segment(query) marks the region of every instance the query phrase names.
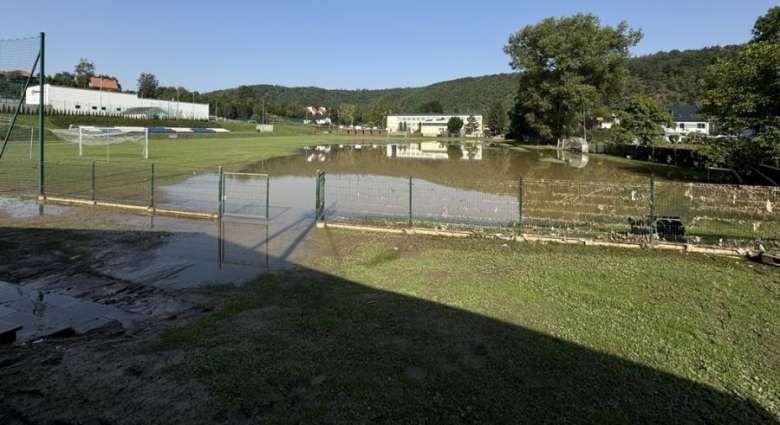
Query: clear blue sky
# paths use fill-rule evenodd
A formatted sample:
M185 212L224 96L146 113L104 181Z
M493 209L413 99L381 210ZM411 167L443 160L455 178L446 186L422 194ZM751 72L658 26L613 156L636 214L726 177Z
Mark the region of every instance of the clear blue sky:
M249 1L161 0L105 1L60 0L48 2L9 1L1 7L4 17L0 26L0 39L47 33L47 75L62 70L71 71L81 56L94 61L98 72L117 76L124 87L134 89L139 72L155 72L162 85L179 85L200 91L234 87L241 84L271 84L355 89L419 86L450 79L511 71L502 48L510 34L545 17L587 12L598 15L606 25L626 21L646 34L633 52L636 56L663 50L697 48L747 42L754 20L778 3L773 0L658 0L648 1L618 0L470 1L461 0L329 1Z

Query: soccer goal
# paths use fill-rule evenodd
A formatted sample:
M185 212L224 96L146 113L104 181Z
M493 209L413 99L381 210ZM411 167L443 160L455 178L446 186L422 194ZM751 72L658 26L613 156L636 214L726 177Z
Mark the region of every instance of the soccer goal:
M110 161L110 147L112 144L131 143L137 144L142 146L141 153L144 159L149 159L149 135L148 128L138 127L103 127L81 126L76 128L64 129L54 129L50 131L60 140L78 145L79 156L83 156L84 150L84 146L106 146L106 151L107 161Z

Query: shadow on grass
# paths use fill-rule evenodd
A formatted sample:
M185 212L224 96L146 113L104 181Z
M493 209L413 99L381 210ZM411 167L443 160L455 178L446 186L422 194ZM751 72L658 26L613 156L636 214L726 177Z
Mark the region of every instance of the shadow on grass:
M508 323L430 301L379 290L351 280L308 269L262 277L247 285L207 287L201 290L229 300L227 306L188 325L167 331L158 342L141 350L139 357L174 350L187 353L185 361L167 369L175 376L200 380L215 396L210 406L204 406L203 421L237 421L246 419L295 422L569 423L777 423L776 418L755 402L674 375ZM107 411L127 412L133 397L114 399L104 407ZM158 419L181 413L166 408L165 391L154 402L166 413ZM159 377L144 375L138 379L149 379L149 385L161 385ZM58 237L66 241L72 231L63 230ZM394 261L392 256L374 261ZM173 380L170 394L177 394ZM106 239L117 235L105 232Z
M219 286L203 289L220 293L234 302L212 316L166 333L158 344L145 348L151 352L183 349L196 353L190 360L171 369L182 376L194 376L211 387L218 397L216 412L240 411L249 418L298 422L368 422L619 423L776 423L776 418L757 403L683 378L518 326L434 302L380 290L333 275L307 269L259 279L239 288ZM398 255L391 252L366 262L367 267L396 260Z

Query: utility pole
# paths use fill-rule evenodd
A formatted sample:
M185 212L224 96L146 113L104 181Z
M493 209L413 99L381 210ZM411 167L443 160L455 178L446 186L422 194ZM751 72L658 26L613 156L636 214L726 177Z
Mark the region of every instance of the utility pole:
M587 144L586 122L585 111L585 106L583 102L583 132L584 140Z
M102 96L103 80L103 76L99 77L100 81L99 87L100 95L100 109L102 112ZM100 114L100 111L98 111L98 114Z
M176 99L177 107L177 119L180 119L181 117L180 111L179 96L179 86L177 86L177 95Z

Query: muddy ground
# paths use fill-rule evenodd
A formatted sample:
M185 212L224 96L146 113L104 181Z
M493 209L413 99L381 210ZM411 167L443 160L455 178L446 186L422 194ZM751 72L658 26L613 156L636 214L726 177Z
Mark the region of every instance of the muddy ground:
M144 275L142 279L130 280L119 277L117 271L143 268L155 250L173 235L125 223L125 215L103 210L80 208L32 218L0 218L0 280L47 295L55 294L117 308L133 318L131 326L115 320L104 320L86 332L59 332L54 335L41 335L11 346L0 346L0 423L157 423L230 421L229 417L215 418L202 413L208 402L208 395L199 383L162 372L165 368L184 361L184 352L145 353L142 349L167 329L185 324L218 307L218 299L192 290L180 290L157 286L154 281L176 271L176 265Z

